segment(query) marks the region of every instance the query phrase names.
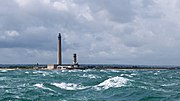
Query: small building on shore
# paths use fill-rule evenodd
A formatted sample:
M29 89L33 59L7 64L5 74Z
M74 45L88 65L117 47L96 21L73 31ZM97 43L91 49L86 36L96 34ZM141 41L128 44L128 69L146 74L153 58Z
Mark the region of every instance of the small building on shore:
M47 67L47 69L52 70L53 69L57 69L57 65L55 64L48 64Z

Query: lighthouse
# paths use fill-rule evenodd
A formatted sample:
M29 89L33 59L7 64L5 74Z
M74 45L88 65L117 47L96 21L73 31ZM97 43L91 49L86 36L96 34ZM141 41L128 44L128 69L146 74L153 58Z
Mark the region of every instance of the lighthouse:
M80 67L79 66L77 60L77 56L75 52L73 55L73 63L71 64L62 64L62 53L61 38L61 33L58 33L58 37L57 48L57 64L49 64L47 65L47 69L51 70L54 69L72 69Z
M58 41L57 54L57 65L62 65L62 57L61 44L61 33L59 33L58 37Z

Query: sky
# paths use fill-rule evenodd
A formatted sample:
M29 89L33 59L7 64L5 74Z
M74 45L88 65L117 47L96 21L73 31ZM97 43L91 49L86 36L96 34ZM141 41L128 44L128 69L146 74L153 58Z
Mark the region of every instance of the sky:
M59 31L62 35L62 39L63 63L72 63L72 53L78 53L78 62L81 64L128 64L163 65L180 65L180 1L178 0L0 0L0 64L22 64L33 63L47 64L56 63L57 56L57 38Z

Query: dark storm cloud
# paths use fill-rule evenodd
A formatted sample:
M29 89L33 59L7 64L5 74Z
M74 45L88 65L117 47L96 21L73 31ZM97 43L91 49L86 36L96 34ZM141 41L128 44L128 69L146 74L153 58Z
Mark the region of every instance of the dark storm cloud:
M0 55L4 58L0 58L0 63L9 63L9 58L11 63L33 63L37 61L44 63L56 63L56 56L57 36L58 32L62 32L62 37L64 62L69 63L71 60L72 53L77 52L79 55L79 59L80 63L118 63L141 64L179 64L178 60L180 59L178 56L180 52L178 51L180 43L180 27L179 19L180 15L179 0L114 0L116 1L102 0L93 1L91 0L4 0L5 1L0 0ZM27 56L27 60L23 58Z

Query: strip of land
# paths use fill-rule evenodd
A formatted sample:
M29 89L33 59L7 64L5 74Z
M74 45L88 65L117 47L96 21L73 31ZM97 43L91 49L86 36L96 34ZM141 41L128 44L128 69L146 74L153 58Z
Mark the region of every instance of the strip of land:
M60 68L55 69L41 68L0 68L0 70L85 70L89 69L100 70L178 70L178 68L73 68L59 69Z
M66 68L55 68L51 69L47 68L47 65L36 65L30 64L32 65L4 65L0 66L0 70L72 70L76 69L81 70L91 69L100 70L109 70L107 69L116 70L179 70L180 68L180 66L156 66L140 65L95 65L97 64L93 65L80 65L77 67L71 67L70 65L70 68L66 66ZM66 64L69 65L71 64Z

